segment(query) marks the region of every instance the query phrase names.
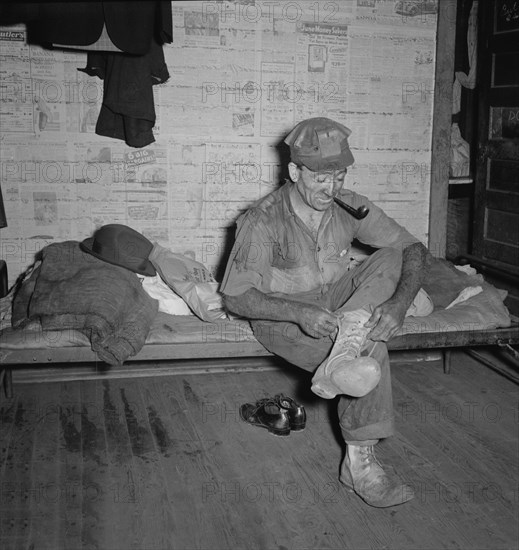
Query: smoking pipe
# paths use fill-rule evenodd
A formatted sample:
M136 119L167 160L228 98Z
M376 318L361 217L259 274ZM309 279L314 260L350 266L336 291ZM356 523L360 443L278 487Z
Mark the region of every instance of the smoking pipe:
M356 209L346 203L340 199L334 196L334 201L346 210L350 214L357 219L361 220L367 216L369 212L369 208L364 205L360 206Z

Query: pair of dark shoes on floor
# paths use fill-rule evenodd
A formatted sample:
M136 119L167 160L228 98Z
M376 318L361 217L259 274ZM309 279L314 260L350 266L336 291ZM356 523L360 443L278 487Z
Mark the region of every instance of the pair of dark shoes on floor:
M281 394L271 397L267 397L260 400L253 404L248 402L240 406L240 417L246 422L252 425L265 428L272 434L280 436L285 436L289 435L291 431L300 431L304 429L306 424L306 413L304 407L295 402L292 398Z

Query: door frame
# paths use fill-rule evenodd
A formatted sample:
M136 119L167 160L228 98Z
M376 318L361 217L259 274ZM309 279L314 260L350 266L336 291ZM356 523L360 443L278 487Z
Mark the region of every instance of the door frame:
M438 0L437 38L433 116L431 156L431 178L430 185L428 247L433 256L442 258L446 257L447 237L447 221L451 142L452 109L456 32L457 0Z

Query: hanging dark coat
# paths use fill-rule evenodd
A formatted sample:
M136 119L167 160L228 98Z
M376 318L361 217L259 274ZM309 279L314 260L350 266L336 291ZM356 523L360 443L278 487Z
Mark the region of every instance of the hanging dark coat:
M153 36L160 43L172 42L172 13L170 1L75 1L73 2L33 2L16 4L4 13L7 17L27 23L29 42L41 44L55 44L77 46L87 46L97 41L105 25L109 36L115 46L124 52L139 55L148 53Z
M96 125L95 131L99 135L124 140L129 146L141 148L155 141L153 130L156 119L152 86L166 81L169 77L162 47L154 39L147 54L138 56L121 53L91 52L88 55L87 67L81 70L92 76L97 76L104 80L103 101Z

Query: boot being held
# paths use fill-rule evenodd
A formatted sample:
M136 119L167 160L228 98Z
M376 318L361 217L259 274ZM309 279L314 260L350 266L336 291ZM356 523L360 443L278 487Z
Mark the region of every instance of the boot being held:
M363 308L352 312L345 312L341 317L338 334L329 356L318 368L312 380L312 391L321 397L330 400L340 393L355 397L362 397L374 389L380 380L381 374L379 363L376 359L368 356L359 356L365 346L369 330L363 326L372 315Z

